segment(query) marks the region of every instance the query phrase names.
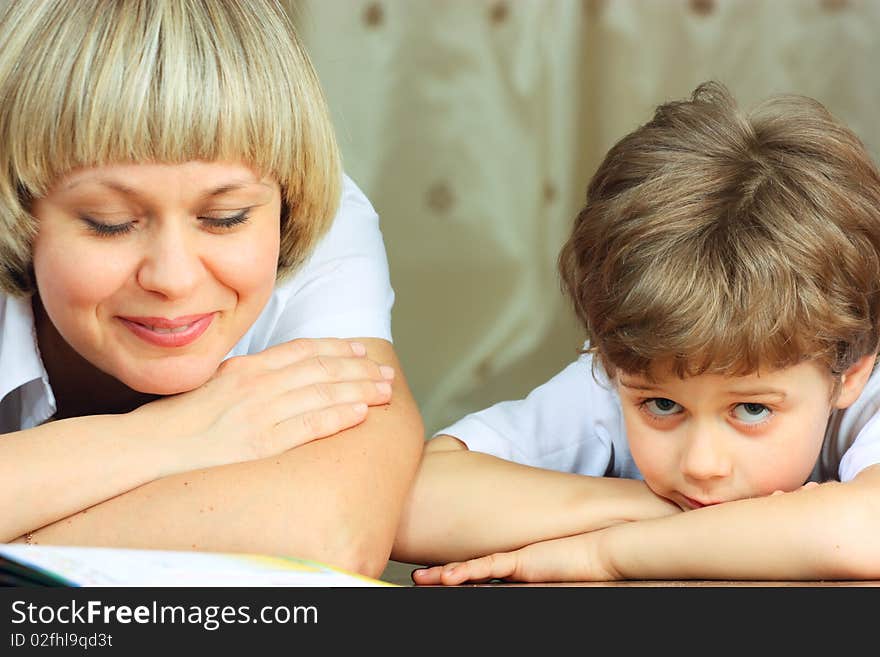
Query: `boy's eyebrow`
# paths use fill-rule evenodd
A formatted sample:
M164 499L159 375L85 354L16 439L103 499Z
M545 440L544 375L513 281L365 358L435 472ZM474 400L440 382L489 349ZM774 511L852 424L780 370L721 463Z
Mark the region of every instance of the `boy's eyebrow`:
M628 382L621 378L620 377L619 381L622 386L635 390L650 391L660 390L659 386L653 386L647 383L644 383L632 381Z
M741 389L731 389L723 391L729 396L742 398L745 397L767 397L771 396L777 398L781 401L786 399L787 395L785 391L774 388L745 388ZM662 391L662 387L635 381L629 381L619 378L620 385L630 389L649 392Z
M742 397L765 397L772 396L783 400L787 397L787 393L785 391L773 388L758 388L754 389L748 389L736 390L732 389L725 392L731 396Z

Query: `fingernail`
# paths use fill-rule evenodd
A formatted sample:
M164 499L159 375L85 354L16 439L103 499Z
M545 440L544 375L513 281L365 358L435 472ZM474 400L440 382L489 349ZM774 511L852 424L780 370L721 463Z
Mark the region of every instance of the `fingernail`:
M361 415L366 413L368 408L366 403L358 403L352 405L353 410L358 414Z
M376 388L380 393L384 395L386 394L390 394L392 389L390 383L384 381L382 382L378 382L375 384Z
M395 373L393 368L389 366L385 365L381 365L379 368L381 375L386 379L391 381L394 377Z
M362 356L366 355L366 347L361 343L355 342L351 342L350 345L353 353L358 356Z

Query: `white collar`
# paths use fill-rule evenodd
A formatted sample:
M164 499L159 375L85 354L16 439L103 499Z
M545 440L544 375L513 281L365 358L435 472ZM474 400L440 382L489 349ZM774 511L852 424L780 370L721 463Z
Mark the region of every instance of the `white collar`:
M35 380L41 380L50 405L54 407L54 396L49 385L47 373L40 356L36 336L34 318L30 297L15 297L0 293L0 403L11 392Z

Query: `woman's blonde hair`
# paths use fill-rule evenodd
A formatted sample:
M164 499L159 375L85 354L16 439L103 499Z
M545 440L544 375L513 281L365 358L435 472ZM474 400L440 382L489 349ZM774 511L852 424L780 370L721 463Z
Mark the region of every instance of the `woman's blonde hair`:
M825 364L833 375L841 374L860 357L877 351L880 309L880 176L861 142L818 102L798 95L772 98L747 114L738 110L729 92L717 82L700 85L689 100L660 105L652 119L612 147L588 186L587 202L558 258L563 286L588 334L589 348L611 377L619 370L651 377L660 369L681 377L708 372L735 375L789 366L813 358Z
M34 289L31 247L38 226L28 211L29 201L46 193L54 181L77 167L129 162L239 161L277 179L282 191L280 278L299 266L332 221L341 191L341 165L320 83L282 5L272 0L30 0L6 4L0 19L0 289L13 294L30 294Z

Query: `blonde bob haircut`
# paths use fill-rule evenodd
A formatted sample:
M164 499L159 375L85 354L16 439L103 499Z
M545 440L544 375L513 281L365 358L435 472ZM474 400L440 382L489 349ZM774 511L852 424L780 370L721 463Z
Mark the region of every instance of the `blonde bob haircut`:
M625 137L610 150L589 184L586 202L558 259L562 282L587 333L589 350L612 378L619 371L640 374L653 381L662 372L684 377L704 373L740 375L782 368L807 360L820 361L836 379L862 356L877 352L880 294L880 176L862 143L818 102L801 96L779 96L764 102L748 114L738 110L727 88L711 81L697 88L690 99L660 105L652 120Z
M30 200L45 194L54 182L75 168L116 163L208 161L241 162L278 181L282 191L281 244L278 268L279 279L299 266L332 221L341 191L341 160L318 79L282 5L273 0L32 0L0 4L0 267L0 289L22 296L34 292L31 245L38 226L28 210Z

